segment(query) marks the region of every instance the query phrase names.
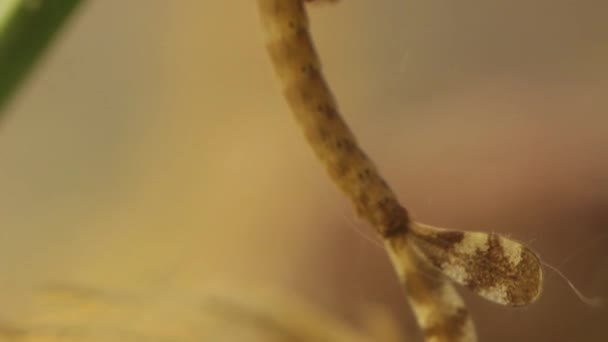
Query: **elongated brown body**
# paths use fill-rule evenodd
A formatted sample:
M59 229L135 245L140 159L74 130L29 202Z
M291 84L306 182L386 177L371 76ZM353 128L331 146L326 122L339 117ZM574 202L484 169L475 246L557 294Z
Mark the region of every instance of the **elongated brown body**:
M359 146L354 136L339 114L338 106L322 73L321 65L310 36L308 19L302 0L258 0L259 9L267 40L267 47L275 70L281 82L285 97L312 148L338 186L351 200L359 215L368 221L385 240L388 253L407 291L408 298L427 341L476 341L472 322L463 302L451 284L426 261L419 259L406 241L411 222L406 211L399 203L396 197L370 160Z
M360 148L355 138L339 114L336 102L322 74L320 62L313 45L308 28L308 22L302 1L259 1L263 24L267 34L267 47L272 59L276 72L282 82L284 94L296 118L304 130L305 135L318 157L325 165L330 175L336 183L351 199L359 215L369 220L382 236L387 236L405 231L409 221L405 209L399 205L396 197L379 174L371 161Z

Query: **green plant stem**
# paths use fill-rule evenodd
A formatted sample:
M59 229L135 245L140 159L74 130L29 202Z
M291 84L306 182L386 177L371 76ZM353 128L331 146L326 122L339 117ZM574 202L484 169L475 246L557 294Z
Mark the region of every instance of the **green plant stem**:
M29 72L39 59L53 38L73 11L84 0L0 0L0 118L13 95Z

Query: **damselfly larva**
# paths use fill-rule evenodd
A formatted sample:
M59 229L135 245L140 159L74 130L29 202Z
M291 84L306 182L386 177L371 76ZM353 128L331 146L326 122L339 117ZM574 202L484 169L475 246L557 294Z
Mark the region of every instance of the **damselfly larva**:
M451 281L461 284L487 299L503 305L516 306L527 305L538 298L542 285L542 273L540 261L536 254L520 243L495 234L439 229L413 221L372 162L363 151L349 128L340 115L337 103L322 72L321 64L310 34L305 2L324 2L328 1L276 0L257 0L266 39L266 45L285 97L312 148L336 184L350 199L359 215L370 223L385 242L385 247L405 289L419 325L427 341L476 341L476 336L472 319Z

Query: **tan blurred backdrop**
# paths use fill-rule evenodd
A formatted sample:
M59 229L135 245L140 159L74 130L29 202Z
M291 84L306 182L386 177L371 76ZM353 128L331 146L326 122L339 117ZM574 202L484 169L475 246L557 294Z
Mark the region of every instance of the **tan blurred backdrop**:
M16 323L53 312L35 299L45 288L62 285L141 295L157 304L147 312L163 311L176 293L196 305L196 299L211 287L275 289L316 304L357 327L364 324L367 307L385 308L411 341L420 338L383 250L363 236L373 236L367 226L356 219L344 197L337 191L311 153L281 97L264 50L254 1L215 1L109 0L89 2L80 9L10 108L0 127L0 318ZM598 0L472 1L379 1L347 0L333 6L315 6L311 19L322 59L346 119L415 217L433 225L501 232L531 244L546 262L556 266L586 294L608 296L608 96L607 2ZM465 292L483 341L605 341L608 314L585 306L553 272L547 271L545 293L536 305L517 310L491 305ZM147 317L140 316L127 323L145 325Z

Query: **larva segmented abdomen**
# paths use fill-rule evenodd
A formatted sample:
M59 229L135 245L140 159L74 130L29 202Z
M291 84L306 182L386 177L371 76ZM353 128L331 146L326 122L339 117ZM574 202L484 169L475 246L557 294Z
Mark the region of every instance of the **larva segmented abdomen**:
M339 114L337 104L322 73L322 69L309 32L307 15L302 0L257 0L267 40L267 48L272 60L275 71L281 82L286 99L297 120L302 127L309 143L341 190L349 196L359 215L369 221L386 242L386 248L405 287L418 322L423 330L427 341L476 341L472 321L462 301L451 284L423 261L417 259L407 242L410 221L406 211L399 203L396 197L379 173L373 163L360 148L354 136Z
M313 46L308 27L308 20L301 1L283 0L258 0L267 39L267 47L277 74L282 83L284 94L291 108L304 131L306 137L318 157L324 164L330 175L341 189L347 194L355 206L359 215L367 219L377 230L384 237L405 231L408 221L407 213L377 171L373 163L360 148L355 138L339 114L336 102L321 72L321 64Z

